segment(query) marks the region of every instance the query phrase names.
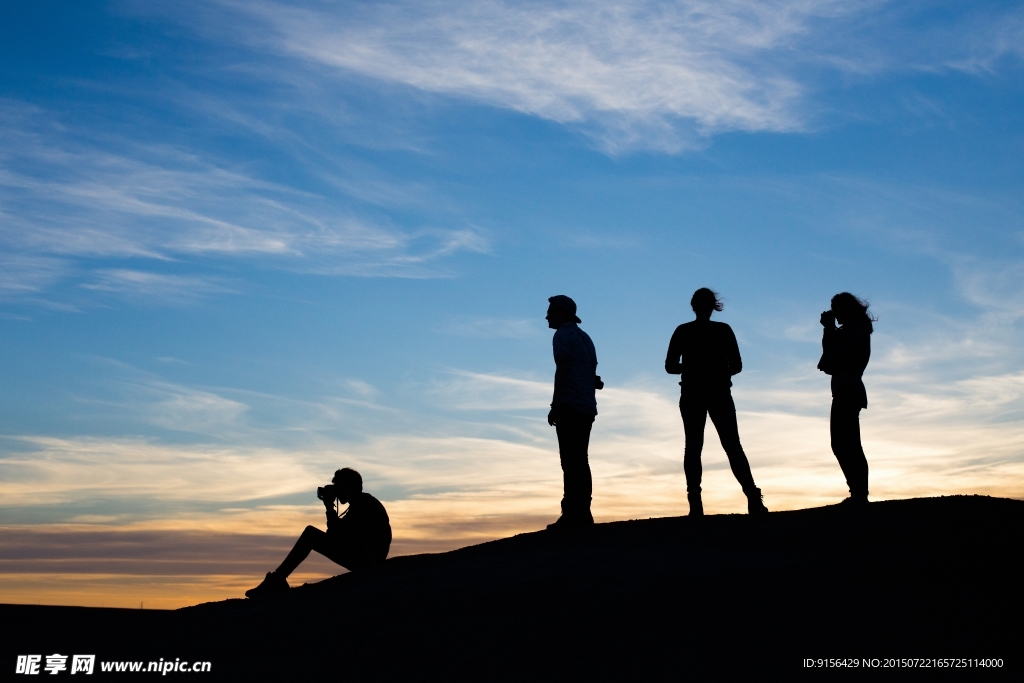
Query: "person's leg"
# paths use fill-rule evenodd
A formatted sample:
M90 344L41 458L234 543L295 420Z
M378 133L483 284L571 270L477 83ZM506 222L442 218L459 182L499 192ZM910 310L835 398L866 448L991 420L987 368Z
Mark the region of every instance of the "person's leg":
M294 571L297 566L307 558L309 554L323 537L326 537L326 533L312 526L307 526L302 533L285 559L274 573L281 577L286 578Z
M860 500L868 497L868 466L861 442L859 420L860 406L851 401L833 400L830 419L830 427L832 448L846 479L852 498Z
M747 458L740 443L735 405L730 393L726 392L712 397L708 404L708 411L718 433L722 446L726 453L733 473L746 495L750 495L756 488Z
M274 573L286 579L308 556L310 552L314 550L343 567L352 570L361 565L359 553L352 552L342 540L313 526L307 526L288 555Z
M684 425L685 440L684 455L684 469L687 485L687 498L689 506L689 517L702 517L704 513L701 494L702 470L701 458L707 414L707 407L704 397L698 397L691 394L685 394L681 396L679 406Z
M567 406L561 406L556 426L561 466L563 471L564 494L561 504L563 515L592 519L590 512L592 493L592 476L588 456L589 440L594 418L583 414Z
M685 439L684 456L684 468L688 494L697 496L701 494L702 471L701 459L707 415L707 408L705 403L697 397L684 395L680 399L679 407L684 426Z
M341 540L312 526L307 526L283 562L275 571L267 573L266 577L261 584L245 593L247 598L259 598L288 591L287 578L308 556L311 550L315 550L343 567L353 570L358 566L363 566L360 562L363 558L360 554L351 552Z
M735 406L730 392L726 391L715 396L709 402L709 413L718 432L723 448L727 454L732 471L748 499L748 514L767 514L768 510L763 503L761 492L755 485L747 458L739 440Z

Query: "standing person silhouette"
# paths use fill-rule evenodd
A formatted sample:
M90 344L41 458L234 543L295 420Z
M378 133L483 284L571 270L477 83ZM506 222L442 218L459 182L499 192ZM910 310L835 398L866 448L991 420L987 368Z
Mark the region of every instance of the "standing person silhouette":
M868 466L862 446L859 419L860 409L867 409L867 398L862 376L870 357L870 336L873 332L873 318L868 312L868 303L849 293L843 291L832 298L831 309L822 313L820 319L823 328L822 355L817 368L831 376L832 405L830 419L831 446L848 483L850 497L842 502L849 505L861 505L868 503Z
M549 529L565 529L591 526L594 522L591 512L592 477L588 459L588 450L591 431L597 410L595 389L604 387L596 373L597 359L594 345L590 337L577 326L582 321L576 315L576 303L566 295L550 296L546 318L549 328L556 330L552 340L554 358L556 366L553 397L547 421L556 428L561 466L563 471L564 494L561 503L562 514L557 521L548 526Z
M763 503L761 491L755 485L747 458L740 443L734 402L731 393L731 377L742 371L742 362L734 333L728 324L710 321L712 312L724 310L717 293L707 288L699 288L693 295L690 302L697 319L677 327L671 338L664 366L668 373L680 375L681 395L679 405L685 433L684 467L690 516L702 516L701 482L702 476L701 456L706 420L709 414L716 428L734 474L747 497L749 514L763 514L769 512Z

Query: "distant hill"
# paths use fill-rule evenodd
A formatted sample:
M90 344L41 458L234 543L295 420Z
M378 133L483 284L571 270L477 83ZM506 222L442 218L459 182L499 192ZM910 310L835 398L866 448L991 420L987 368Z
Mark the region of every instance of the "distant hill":
M763 518L729 515L638 520L602 524L579 534L536 532L440 554L393 558L376 572L344 575L291 590L287 595L256 601L240 599L199 605L172 612L0 605L0 619L20 627L3 649L13 653L96 652L98 659L203 659L213 662L213 672L202 679L250 676L249 680L293 680L323 673L339 680L638 680L641 676L718 681L736 674L812 675L803 660L829 658L882 666L907 658L941 658L976 668L969 681L1019 668L1022 637L1022 571L1018 554L1024 540L1024 502L975 495L871 503L858 514L836 506L771 514ZM1002 659L1002 669L978 668L975 659Z

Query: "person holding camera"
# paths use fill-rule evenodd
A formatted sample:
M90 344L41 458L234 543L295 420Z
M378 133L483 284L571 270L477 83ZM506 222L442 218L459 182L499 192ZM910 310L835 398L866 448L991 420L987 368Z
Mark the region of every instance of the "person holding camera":
M668 373L680 375L681 395L679 405L685 433L684 464L690 517L703 517L701 490L702 470L701 459L706 421L709 415L718 432L722 446L726 453L733 473L747 498L749 514L764 514L768 512L763 502L760 489L756 487L748 461L739 439L735 405L731 395L732 377L742 371L742 362L735 336L729 324L711 321L712 312L724 310L717 293L707 288L700 288L693 294L690 304L697 319L678 326L671 337L664 368Z
M307 526L286 558L276 570L268 573L260 585L246 592L246 597L253 598L288 591L287 578L308 555L313 550L351 571L356 571L384 563L393 537L388 515L384 507L376 498L362 490L362 479L359 473L347 467L336 471L331 484L317 489L317 496L325 505L328 531L324 532L314 526ZM335 502L348 505L347 510L339 516Z
M831 377L832 404L830 418L831 446L845 476L851 496L842 502L848 505L860 505L868 503L868 466L861 442L859 418L860 410L867 408L866 389L861 378L870 359L870 336L873 332L873 318L868 312L868 303L848 292L842 292L832 297L830 310L821 313L820 321L823 327L822 352L817 368Z
M547 423L556 428L563 478L564 492L561 504L562 513L557 521L548 526L549 530L586 527L595 524L591 513L592 481L588 452L590 434L597 411L595 390L603 387L600 377L596 375L597 360L595 347L590 337L577 326L582 321L576 315L576 303L566 295L550 296L546 318L549 328L556 330L553 336L553 353L556 366L553 397Z

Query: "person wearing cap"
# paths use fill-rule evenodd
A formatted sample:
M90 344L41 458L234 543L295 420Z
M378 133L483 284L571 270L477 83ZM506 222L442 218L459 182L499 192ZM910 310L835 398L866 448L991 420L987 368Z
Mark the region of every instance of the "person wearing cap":
M549 328L555 330L552 341L556 367L553 397L547 423L556 428L561 466L563 473L564 492L561 504L562 513L558 520L547 528L556 529L584 527L595 523L591 514L592 478L588 458L588 450L591 431L597 411L595 390L603 386L596 372L597 361L595 347L590 337L577 326L581 321L576 314L576 303L565 294L550 297L546 318Z

